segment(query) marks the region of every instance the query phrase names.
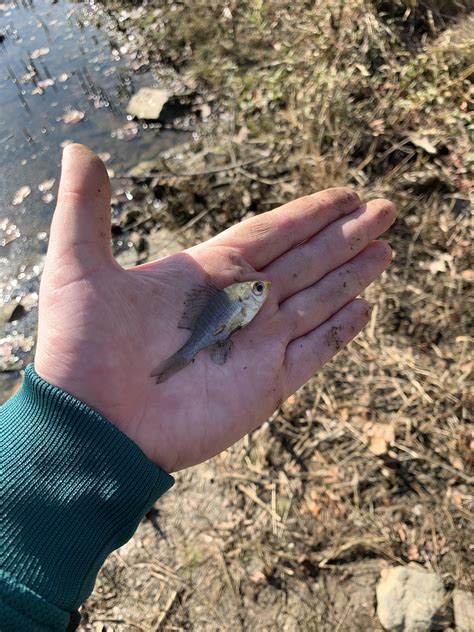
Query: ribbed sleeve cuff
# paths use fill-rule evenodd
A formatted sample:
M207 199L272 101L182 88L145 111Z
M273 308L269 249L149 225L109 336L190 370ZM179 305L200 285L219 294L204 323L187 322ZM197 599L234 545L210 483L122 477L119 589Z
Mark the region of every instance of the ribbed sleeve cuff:
M150 461L131 440L102 416L64 391L47 383L34 372L33 365L28 365L21 389L0 408L2 475L2 541L1 566L5 574L55 607L68 612L75 611L91 592L98 570L109 553L124 543L132 536L140 520L158 498L173 485L174 479Z

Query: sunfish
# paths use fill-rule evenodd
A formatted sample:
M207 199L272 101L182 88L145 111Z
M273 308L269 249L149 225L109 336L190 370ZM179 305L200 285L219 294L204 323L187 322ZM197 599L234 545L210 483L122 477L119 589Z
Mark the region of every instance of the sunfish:
M216 364L224 364L229 355L232 344L231 336L251 322L261 308L268 296L270 288L270 282L257 280L232 284L221 290L212 285L200 286L187 293L187 298L185 302L185 313L177 326L188 329L192 332L185 344L174 354L153 370L150 377L156 377L156 383L161 383L188 365L202 349L210 347L211 357Z

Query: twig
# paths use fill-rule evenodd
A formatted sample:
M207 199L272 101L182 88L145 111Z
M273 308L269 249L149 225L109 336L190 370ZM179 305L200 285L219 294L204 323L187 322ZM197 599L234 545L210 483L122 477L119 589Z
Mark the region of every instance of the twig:
M460 470L439 460L434 459L421 454L414 451L404 446L399 443L394 442L393 446L406 453L413 457L415 459L422 460L431 463L436 466L440 467L463 479L470 484L474 484L474 477L471 477L465 474Z
M238 596L238 592L234 582L228 568L227 563L223 554L221 551L217 550L216 552L216 556L224 572L225 578L235 598Z
M335 629L335 632L339 632L353 606L353 604L349 599L349 602L344 612L340 621Z
M242 484L240 484L236 487L251 499L254 503L258 505L262 508L273 518L278 522L281 523L282 519L276 512L265 504L256 494L252 489L247 487Z
M292 178L285 180L282 178L271 179L255 175L249 172L242 168L240 168L239 173L245 177L254 181L269 185L275 185L284 182L292 182Z
M195 172L175 172L163 173L159 171L152 171L147 173L136 175L130 175L126 174L122 175L115 175L110 178L112 179L129 179L136 180L154 178L162 178L166 179L173 178L184 178L204 176L232 170L238 170L243 167L270 159L272 156L265 156L239 163L233 163L212 169Z
M174 590L167 601L163 610L159 616L157 620L155 630L158 631L169 615L172 608L177 598L182 591L180 590Z

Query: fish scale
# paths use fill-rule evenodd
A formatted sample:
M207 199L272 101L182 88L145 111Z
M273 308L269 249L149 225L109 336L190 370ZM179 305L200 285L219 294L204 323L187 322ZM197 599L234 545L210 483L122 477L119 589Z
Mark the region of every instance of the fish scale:
M224 336L220 336L216 338L213 334L222 324L229 320L238 312L240 303L239 301L231 302L223 292L220 292L204 309L202 314L197 318L195 331L182 350L190 351L194 349L194 355L202 349L229 336L230 332L223 332Z

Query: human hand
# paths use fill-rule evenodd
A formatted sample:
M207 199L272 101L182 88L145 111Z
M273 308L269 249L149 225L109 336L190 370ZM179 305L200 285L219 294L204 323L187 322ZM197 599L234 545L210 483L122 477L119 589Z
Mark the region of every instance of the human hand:
M113 258L110 243L110 185L103 163L85 146L69 145L64 151L60 188L40 290L38 341L34 366L39 375L97 410L137 443L146 455L169 473L208 459L260 425L289 396L351 340L366 325L371 313L367 301L355 298L387 267L392 253L385 242L373 241L395 221L394 205L384 199L362 204L351 189L331 189L296 200L268 213L248 219L208 241L171 256L124 271ZM199 353L195 362L160 385L150 375L151 370L175 352L190 334L178 328L186 292L210 278L219 289L238 281L260 279L272 281L269 298L250 325L235 335L232 356L222 367L213 363L206 351Z

